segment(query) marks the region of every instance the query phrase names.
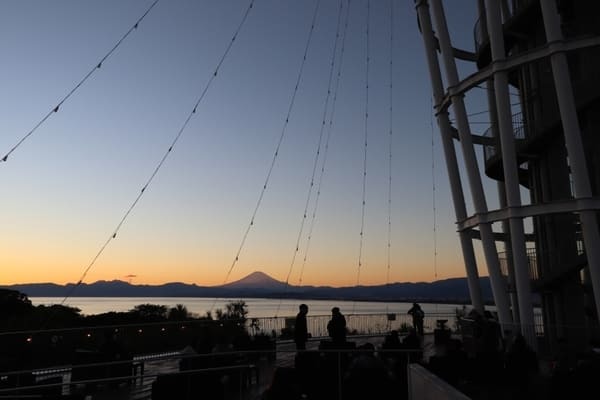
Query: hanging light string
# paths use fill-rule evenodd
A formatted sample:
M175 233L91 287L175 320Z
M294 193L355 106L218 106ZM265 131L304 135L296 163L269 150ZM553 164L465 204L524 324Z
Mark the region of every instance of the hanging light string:
M393 58L394 36L393 34L394 20L393 16L394 12L393 4L394 0L390 0L390 25L389 72L389 100L390 104L389 113L389 131L388 154L389 158L388 163L388 221L387 244L387 261L386 282L386 286L389 286L390 282L391 258L392 215L392 187L393 135ZM386 314L389 312L388 303L386 303Z
M304 227L307 219L308 211L313 192L316 173L319 163L325 130L331 95L335 66L335 62L340 34L340 29L343 6L343 1L339 0L339 4L336 29L334 44L332 52L327 86L327 90L323 110L322 120L319 133L319 137L315 154L311 176L306 200L294 250L286 278L284 289L275 313L275 317L277 317L282 303L282 299L289 287L289 280L299 251L301 239L304 231Z
M341 43L341 48L336 75L336 80L333 92L333 97L331 111L330 113L323 154L317 188L315 202L313 207L308 235L304 251L304 255L299 277L299 286L302 286L304 269L307 261L311 241L315 224L318 207L328 154L329 144L332 134L334 117L336 109L338 91L345 51L345 41L346 41L350 7L351 2L348 0L348 4L346 11L345 20Z
M436 190L435 167L435 153L434 130L433 115L434 111L433 104L433 100L431 97L431 113L430 118L431 140L432 180L432 201L433 223L433 258L434 276L436 280L438 275L437 270L437 257L438 253L437 246L437 220L436 197Z
M57 113L62 105L93 75L114 52L131 33L138 28L139 25L160 0L155 0L130 28L102 58L94 66L50 111L28 132L0 159L0 162L6 162L9 156L39 128L52 114Z
M281 145L285 136L299 87L307 57L308 50L311 43L317 16L321 0L317 0L313 14L311 24L306 43L303 56L290 102L278 142L273 156L263 185L260 194L248 225L245 230L240 244L233 260L226 274L223 284L227 282L234 268L237 263L250 231L254 225L255 219L263 199L280 150ZM211 308L211 312L214 307L216 299Z
M359 250L357 272L356 286L359 286L360 281L360 277L363 261L363 250L365 219L366 197L367 164L368 131L369 94L369 76L370 54L369 39L370 17L370 0L367 1L366 26L366 67L365 78L366 82L365 99L364 139L363 177L362 182L362 196L361 219ZM353 314L355 310L355 306L353 303Z
M233 44L237 37L242 27L246 21L250 11L253 8L254 0L251 0L232 38L221 57L216 67L190 112L168 148L132 203L123 216L112 233L101 247L92 260L85 269L76 285L73 285L61 303L62 306L67 299L71 296L75 289L81 285L90 270L104 251L110 242L116 238L118 232L149 186L161 168L188 125L192 117L196 112L198 107L204 98L209 88L216 77L220 68L231 49Z
M431 148L432 170L432 200L433 222L433 260L434 278L437 282L438 275L437 268L437 258L438 254L437 241L437 220L436 197L436 190L435 167L435 153L434 130L434 110L433 99L434 98L430 97L430 105L431 113L430 118L431 140ZM435 312L438 313L438 304L436 301L435 306Z

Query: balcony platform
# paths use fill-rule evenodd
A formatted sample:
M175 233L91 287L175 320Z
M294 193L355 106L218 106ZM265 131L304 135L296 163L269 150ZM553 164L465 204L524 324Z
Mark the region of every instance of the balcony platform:
M173 354L163 357L157 356L135 361L136 368L133 374L134 378L124 383L105 384L100 382L95 389L87 392L81 384L71 385L71 371L65 370L56 375L62 375L63 395L80 395L83 400L144 400L152 398L152 387L158 375L180 374L180 360L186 356L183 351L179 354ZM289 339L276 342L276 358L261 357L251 366L255 369L242 391L235 385L231 385L234 389L226 389L225 399L260 400L271 384L275 371L279 368L294 368L296 354L295 343ZM367 343L372 344L376 350L380 349L383 342L383 335L358 335L348 337L348 341L354 343L357 348ZM423 359L426 360L437 351L433 334L426 334L423 339ZM307 344L307 351L318 351L321 341L328 338L311 338Z

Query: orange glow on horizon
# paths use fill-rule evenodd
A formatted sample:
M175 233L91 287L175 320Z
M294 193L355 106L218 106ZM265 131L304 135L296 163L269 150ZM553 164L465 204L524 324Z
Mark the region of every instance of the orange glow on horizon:
M201 286L216 286L241 279L253 272L260 271L279 281L285 282L286 275L281 268L264 265L260 267L241 267L233 271L225 283L224 269L198 267L191 264L184 264L176 268L171 268L150 264L143 267L132 264L120 263L90 270L83 282L88 284L102 280L106 281L119 280L136 285L158 285L174 282L179 282ZM11 267L2 269L0 273L0 284L7 285L30 283L53 283L62 285L77 282L82 273L79 266L62 264L57 262L46 264L45 268L40 268L35 259L10 263ZM390 268L389 282L387 282L387 271L382 268L378 270L363 268L358 284L368 286L402 282L426 282L464 276L461 267L445 268L439 273L436 279L430 267L426 270L417 264L417 267L404 267L400 269ZM288 281L289 285L345 287L357 285L357 267L336 266L329 264L306 269L300 283L299 271L293 271Z
M226 278L226 274L232 263L232 249L229 241L203 243L184 238L179 241L179 247L168 245L153 237L129 237L123 233L102 255L88 272L82 282L89 284L101 280L120 280L136 284L158 285L173 282L179 282L201 286L216 286L241 279L253 272L260 271L279 281L285 282L290 270L290 247L280 243L251 243L242 253L230 276ZM358 280L357 255L355 251L347 251L336 237L314 243L305 266L300 255L292 267L288 282L292 285L344 287L359 284L368 286L399 282L425 282L465 276L460 250L451 244L438 247L437 263L434 268L430 246L416 246L393 249L388 283L387 256L378 248L365 248L362 269ZM47 283L65 284L78 282L96 251L93 240L71 242L61 237L49 241L38 238L34 246L22 236L6 236L0 243L0 284ZM189 241L183 247L181 241Z

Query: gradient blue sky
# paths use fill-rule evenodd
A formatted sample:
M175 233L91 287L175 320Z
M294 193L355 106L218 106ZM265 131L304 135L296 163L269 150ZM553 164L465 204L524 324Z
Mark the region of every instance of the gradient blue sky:
M223 1L161 0L145 19L93 76L0 167L0 283L35 282L76 282L128 208L177 133L216 66L249 2ZM133 283L185 282L210 285L223 283L252 214L283 127L307 37L315 1L256 0L255 5L203 102L166 163L117 236L87 275L85 281L132 278ZM433 126L437 216L437 262L434 268L431 99L429 79L413 1L394 1L392 260L389 281L428 281L464 275L437 126ZM0 3L0 53L3 57L0 78L0 152L2 156L90 70L142 14L152 1L5 0ZM303 284L351 285L356 283L360 237L364 136L366 45L366 0L352 0L338 99L316 223L302 279ZM262 205L229 282L258 269L284 281L289 271L304 210L325 101L339 2L322 0L290 122ZM390 1L371 0L367 189L361 285L387 282L387 266ZM447 10L455 46L472 49L475 1ZM292 269L290 283L298 285L304 254L301 250ZM475 110L482 98L468 98ZM308 219L300 247L304 250ZM463 75L474 67L461 65Z

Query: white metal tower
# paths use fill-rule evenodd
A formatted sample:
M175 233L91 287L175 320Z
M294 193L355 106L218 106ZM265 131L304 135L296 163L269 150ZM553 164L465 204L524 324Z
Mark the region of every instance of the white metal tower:
M582 350L597 338L600 307L600 234L598 221L600 206L600 84L600 2L593 0L566 1L552 0L476 0L478 20L474 22L474 51L453 48L442 0L414 0L431 79L437 122L440 130L473 306L478 309L483 309L472 240L480 238L500 322L505 331L519 330L536 349L543 332L545 350L563 351L566 342L570 352ZM471 130L464 98L475 87L486 89L490 127L484 134L474 134ZM474 210L472 215L467 214L454 139L459 142ZM488 177L497 181L499 209L490 210L482 182L481 168ZM456 59L474 62L478 71L460 79ZM541 300L543 325L538 327L534 314L534 304L537 299ZM478 164L475 146L482 146L484 162ZM527 190L532 204L524 204L521 193ZM511 103L511 95L516 94L519 100L517 105ZM495 232L491 227L495 222L502 227ZM447 6L458 7L457 2L446 2ZM525 231L526 222L531 228L532 234Z

